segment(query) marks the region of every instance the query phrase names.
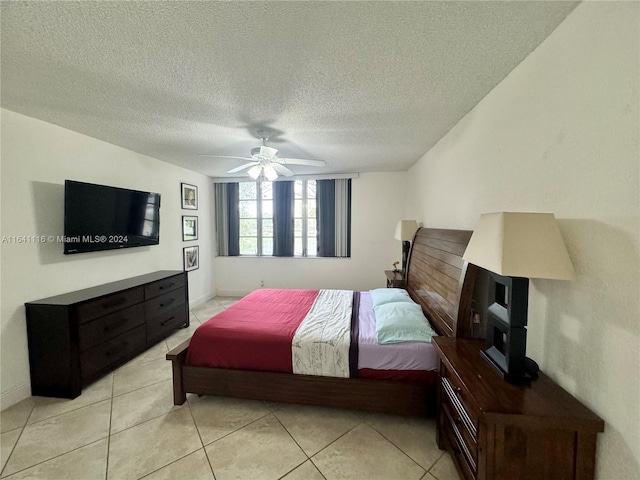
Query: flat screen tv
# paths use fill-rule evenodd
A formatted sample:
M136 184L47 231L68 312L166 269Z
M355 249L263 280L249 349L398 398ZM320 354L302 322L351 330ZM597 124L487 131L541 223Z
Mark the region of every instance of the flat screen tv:
M160 194L81 182L66 179L65 186L64 236L64 254L72 254L153 245L159 244L160 206Z

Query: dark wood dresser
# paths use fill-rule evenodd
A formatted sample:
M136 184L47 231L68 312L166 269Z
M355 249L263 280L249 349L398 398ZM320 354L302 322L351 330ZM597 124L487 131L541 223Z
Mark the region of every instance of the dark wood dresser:
M433 339L440 358L440 379L438 395L437 438L439 447L450 452L462 479L528 479L590 479L594 478L596 435L604 430L604 422L576 399L541 372L538 379L525 386L505 382L479 354L484 345L484 340L439 337Z
M189 325L189 311L187 273L182 271L160 271L36 301L25 304L26 312L32 395L73 398L80 395L82 387L111 371L168 336L176 329Z

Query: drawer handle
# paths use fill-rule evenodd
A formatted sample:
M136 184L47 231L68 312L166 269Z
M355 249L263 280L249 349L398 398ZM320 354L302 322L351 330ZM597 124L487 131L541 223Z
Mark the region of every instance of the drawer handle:
M107 309L122 305L126 303L126 299L121 297L121 298L115 301L104 303L103 306L104 309Z
M174 298L169 299L166 303L162 303L161 302L160 307L164 307L169 305L173 303L175 300L175 298Z
M172 316L172 317L168 319L163 322L160 323L160 326L165 326L165 325L173 320L175 320L175 316Z
M169 288L176 284L173 282L167 285L164 285L159 287L159 290L163 290L165 288Z
M115 330L129 321L129 319L125 318L117 322L113 322L113 323L104 327L104 332L109 332Z

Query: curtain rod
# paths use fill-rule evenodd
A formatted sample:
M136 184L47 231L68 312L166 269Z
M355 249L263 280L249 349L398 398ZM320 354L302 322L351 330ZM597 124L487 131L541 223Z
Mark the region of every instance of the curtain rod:
M280 176L274 181L312 180L322 180L345 179L359 178L359 173L349 173L345 174L335 174L313 175L295 175L290 177ZM254 181L250 176L243 176L241 177L213 177L212 179L214 183L230 183Z

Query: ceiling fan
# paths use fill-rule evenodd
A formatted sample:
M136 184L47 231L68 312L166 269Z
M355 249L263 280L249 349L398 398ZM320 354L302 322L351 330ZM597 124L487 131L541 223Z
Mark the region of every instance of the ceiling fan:
M278 178L278 173L288 177L295 174L287 165L325 166L326 162L319 160L315 160L292 158L285 158L277 156L278 150L274 148L266 146L266 143L269 138L269 132L261 130L256 133L258 133L264 145L251 149L250 157L207 155L200 155L211 157L249 160L250 162L225 172L231 174L240 172L247 169L247 174L256 181L262 174L269 181L273 181Z

